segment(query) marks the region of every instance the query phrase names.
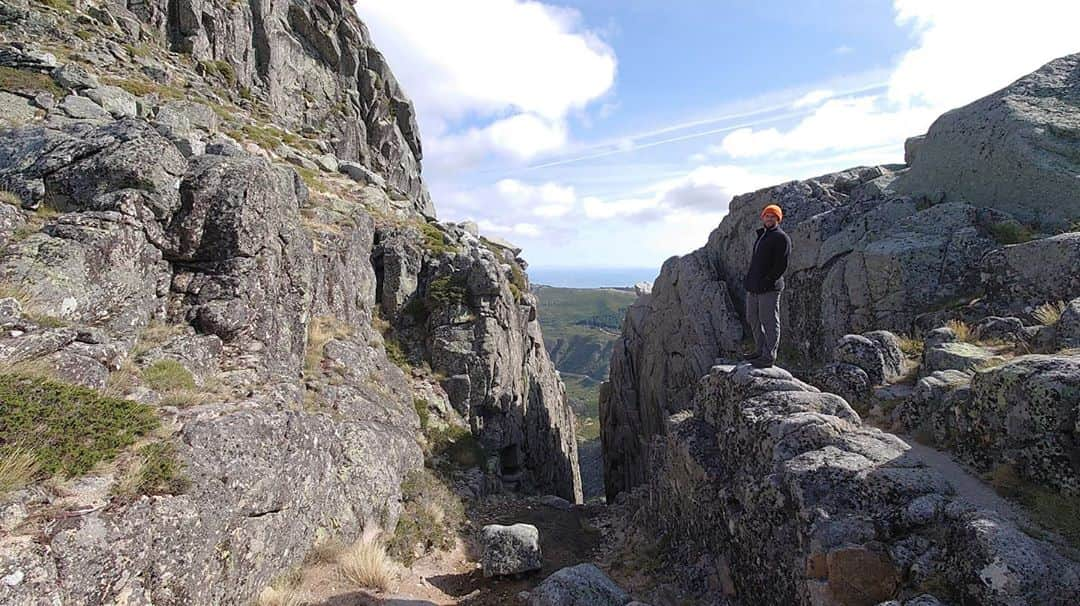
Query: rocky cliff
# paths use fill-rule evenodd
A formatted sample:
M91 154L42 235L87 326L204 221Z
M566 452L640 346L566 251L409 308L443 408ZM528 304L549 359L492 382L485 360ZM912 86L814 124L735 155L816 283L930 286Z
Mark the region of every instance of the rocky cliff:
M138 449L51 482L35 482L2 498L0 552L3 603L241 604L329 537L350 541L372 524L392 529L399 514L402 479L423 464L423 429L436 422L468 427L481 452L478 492L516 489L581 500L573 422L561 384L545 352L519 251L482 241L470 228L438 223L420 174L421 147L412 108L351 7L336 1L33 2L4 0L0 2L0 324L0 366L74 399L36 402L60 411L82 398L108 408L135 401L153 414L158 430L133 436L122 425L108 428ZM23 443L1 422L0 454L48 446Z
M653 436L666 433L667 416L689 408L701 378L716 358L736 354L744 340L741 280L749 261L759 210L772 201L785 208L784 225L794 244L781 305L782 361L809 368L827 362L837 341L846 334L885 329L918 337L962 312L970 318L1019 314L1030 321L1036 305L1076 298L1078 233L1053 234L1080 216L1078 145L1080 56L1074 55L1053 62L998 93L941 117L925 137L909 141L909 165L864 167L771 187L733 198L728 213L701 250L666 261L650 295L642 296L629 311L611 359L610 382L601 392L601 419L608 498L648 479L647 448ZM1018 183L1038 184L1019 196Z

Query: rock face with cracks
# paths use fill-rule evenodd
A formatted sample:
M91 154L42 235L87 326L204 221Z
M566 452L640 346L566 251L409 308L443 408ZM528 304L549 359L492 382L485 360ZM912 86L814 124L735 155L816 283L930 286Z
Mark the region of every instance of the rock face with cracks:
M0 366L105 391L153 407L162 427L144 440L169 447L183 480L166 489L127 491L143 456L131 451L52 492L36 483L1 498L0 601L6 604L246 604L328 537L349 541L374 524L392 530L401 511L401 483L423 464L423 425L430 410L447 410L477 443L487 490L517 489L581 500L573 422L559 378L545 353L521 258L439 222L420 175L421 147L413 109L351 6L335 0L79 3L68 16L39 3L1 2L0 66L20 76L0 82L3 98L14 97L16 113L0 112L0 189ZM402 309L425 296L433 302L421 335L411 342ZM42 48L67 49L60 60Z

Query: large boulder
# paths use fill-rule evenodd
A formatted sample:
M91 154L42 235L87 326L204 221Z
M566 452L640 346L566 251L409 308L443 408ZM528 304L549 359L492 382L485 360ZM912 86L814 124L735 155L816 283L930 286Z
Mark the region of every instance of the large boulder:
M1026 355L992 369L976 373L971 382L971 397L957 417L960 422L954 441L958 452L981 468L988 470L999 464L1013 464L1023 478L1041 485L1080 495L1080 469L1076 462L1080 457L1080 427L1076 424L1080 401L1080 356Z
M905 358L901 350L899 338L887 331L875 331L861 335L845 335L837 344L833 356L836 361L852 365L862 369L867 375L873 385L878 385L897 378L904 374Z
M586 563L561 569L548 577L530 593L527 602L528 606L624 606L631 601L630 596L593 564Z
M1074 151L1080 144L1080 133L1077 129L1080 100L1080 53L1055 60L1003 89L961 108L945 113L932 124L924 139L911 154L911 168L894 184L898 191L916 194L945 194L949 200L961 200L1003 210L1024 221L1041 224L1051 228L1064 227L1080 218L1080 197L1076 196L1080 161Z
M1043 303L1070 300L1080 291L1080 273L1074 269L1080 265L1080 232L1069 232L1046 238L1004 247L987 254L983 260L980 275L987 297L1003 312L1028 315L1034 308Z
M538 529L532 525L519 523L510 526L496 525L485 526L482 530L483 553L481 559L484 577L518 574L538 570L542 567L542 554L540 546Z
M1055 328L1055 336L1059 347L1063 349L1070 348L1080 348L1080 296L1067 303L1063 312Z

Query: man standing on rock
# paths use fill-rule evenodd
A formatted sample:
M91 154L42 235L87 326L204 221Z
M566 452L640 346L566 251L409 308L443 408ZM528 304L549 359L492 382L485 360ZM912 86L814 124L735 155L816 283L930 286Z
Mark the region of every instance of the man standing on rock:
M779 306L780 294L784 287L783 275L787 268L791 247L790 239L780 226L783 216L782 208L775 204L770 204L763 209L760 216L764 227L758 229L751 261L743 284L746 291L746 317L756 345L756 352L745 357L757 368L768 368L774 364L778 350L780 323Z

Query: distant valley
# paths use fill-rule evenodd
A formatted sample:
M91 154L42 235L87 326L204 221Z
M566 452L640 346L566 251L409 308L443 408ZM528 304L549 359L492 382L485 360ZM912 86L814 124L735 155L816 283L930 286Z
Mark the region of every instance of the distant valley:
M606 379L613 343L618 337L625 311L637 297L633 288L566 288L537 285L532 288L539 300L539 319L543 330L545 347L565 383L569 402L578 418L578 437L580 441L594 440L599 436L598 413L598 394L600 383Z

